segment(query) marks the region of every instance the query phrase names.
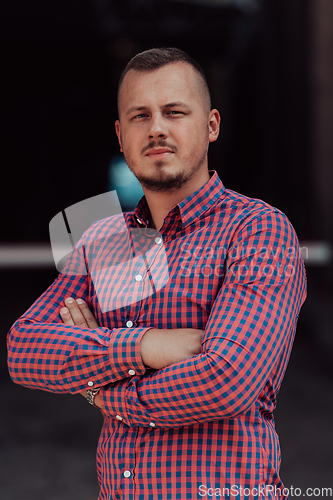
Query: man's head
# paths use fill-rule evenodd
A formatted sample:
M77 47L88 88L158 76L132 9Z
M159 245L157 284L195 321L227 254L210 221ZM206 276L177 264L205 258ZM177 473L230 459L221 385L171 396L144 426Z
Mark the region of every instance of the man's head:
M120 79L118 99L119 118L116 122L116 132L127 163L144 188L151 191L170 192L178 190L185 185L195 186L201 178L208 178L208 168L207 155L209 143L214 141L218 138L220 117L217 110L210 110L210 97L205 77L199 65L186 54L178 49L152 49L137 55L128 63Z
M172 47L170 48L155 48L136 54L127 64L120 77L118 87L118 112L122 83L126 75L131 69L140 72L148 72L156 70L168 64L180 62L189 64L194 69L199 93L208 111L211 109L211 100L210 93L205 75L199 63L185 52L177 48Z

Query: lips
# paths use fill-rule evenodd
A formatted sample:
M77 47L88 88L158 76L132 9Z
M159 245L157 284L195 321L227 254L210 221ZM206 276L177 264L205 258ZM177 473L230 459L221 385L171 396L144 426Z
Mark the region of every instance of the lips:
M157 159L166 158L174 153L173 152L173 151L167 148L151 148L146 154L146 156L153 159Z

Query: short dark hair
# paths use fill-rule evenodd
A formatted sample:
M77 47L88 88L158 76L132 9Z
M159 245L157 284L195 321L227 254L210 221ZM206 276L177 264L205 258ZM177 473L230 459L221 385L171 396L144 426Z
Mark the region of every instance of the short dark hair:
M194 69L199 77L204 98L210 110L211 102L210 93L205 75L203 70L199 63L196 61L184 51L174 47L153 48L137 54L128 62L120 77L118 87L118 105L119 103L119 99L120 89L125 76L130 70L133 70L141 72L148 72L153 71L171 63L182 62L190 64Z

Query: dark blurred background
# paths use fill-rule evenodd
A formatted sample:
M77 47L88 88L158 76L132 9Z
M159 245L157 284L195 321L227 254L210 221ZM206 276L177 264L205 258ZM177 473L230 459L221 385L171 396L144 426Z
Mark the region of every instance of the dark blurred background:
M6 500L97 500L98 490L95 469L95 452L102 416L79 396L57 395L30 390L14 385L9 378L6 366L5 336L10 326L48 286L57 275L50 250L48 229L49 221L62 209L88 198L116 188L124 211L134 203L134 188L117 185L115 173L121 161L114 129L117 81L123 67L135 53L156 46L176 46L189 52L204 67L211 91L213 106L220 110L222 117L221 137L210 149L209 164L211 169L217 170L226 187L252 197L261 198L285 212L294 226L300 239L308 275L308 298L301 312L293 353L279 397L276 418L282 451L281 475L287 487L308 488L333 487L333 321L332 258L333 236L333 0L121 0L47 0L3 2L0 11L0 37L2 49L2 147L1 243L0 247L2 324L0 444L0 498Z

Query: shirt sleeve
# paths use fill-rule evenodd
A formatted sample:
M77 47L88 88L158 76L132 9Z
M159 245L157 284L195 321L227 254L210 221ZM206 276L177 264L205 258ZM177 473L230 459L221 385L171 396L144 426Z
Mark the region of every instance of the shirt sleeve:
M88 388L102 386L129 377L134 373L142 375L146 370L141 358L140 349L141 336L150 328L116 328L110 329L102 327L94 329L83 328L76 326L64 325L59 314L60 308L64 306L64 298L71 296L89 301L89 283L85 265L83 241L81 241L74 249L66 265L65 269L45 292L12 327L8 335L8 366L11 377L14 382L30 388L62 393L78 393Z
M273 380L274 392L278 392L290 354L300 308L306 297L306 277L298 241L294 230L285 216L278 210L247 218L235 232L228 250L225 266L226 271L224 281L213 305L206 325L201 354L157 371L148 370L145 374L104 387L101 391L102 412L120 419L129 426L176 427L224 418L232 418L246 412L253 405L269 379Z

